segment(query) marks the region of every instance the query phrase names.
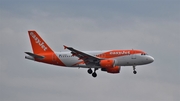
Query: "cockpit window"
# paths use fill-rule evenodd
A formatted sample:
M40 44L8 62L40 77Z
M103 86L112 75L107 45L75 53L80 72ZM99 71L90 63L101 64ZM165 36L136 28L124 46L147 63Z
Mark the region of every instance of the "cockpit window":
M143 53L140 55L149 55L147 53Z

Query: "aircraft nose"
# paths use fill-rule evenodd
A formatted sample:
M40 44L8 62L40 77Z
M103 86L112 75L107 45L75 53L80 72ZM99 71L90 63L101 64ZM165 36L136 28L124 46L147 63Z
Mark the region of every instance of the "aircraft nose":
M155 59L151 56L149 56L148 59L151 64L154 60Z

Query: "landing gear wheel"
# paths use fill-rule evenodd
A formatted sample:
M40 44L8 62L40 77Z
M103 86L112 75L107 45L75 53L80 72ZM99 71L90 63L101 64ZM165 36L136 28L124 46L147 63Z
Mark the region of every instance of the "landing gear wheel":
M136 74L137 74L137 71L134 69L136 69L134 65L133 67L133 73Z
M97 73L95 72L93 73L92 74L92 75L94 78L97 77Z
M92 74L92 72L93 72L91 68L86 71L90 74Z
M137 74L137 71L133 71L134 74Z

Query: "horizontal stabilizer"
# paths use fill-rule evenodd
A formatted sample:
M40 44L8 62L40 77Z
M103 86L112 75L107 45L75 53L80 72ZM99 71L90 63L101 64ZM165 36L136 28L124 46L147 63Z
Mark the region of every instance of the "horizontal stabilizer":
M28 52L24 52L27 54L32 57L42 59L45 57L43 56L38 55Z

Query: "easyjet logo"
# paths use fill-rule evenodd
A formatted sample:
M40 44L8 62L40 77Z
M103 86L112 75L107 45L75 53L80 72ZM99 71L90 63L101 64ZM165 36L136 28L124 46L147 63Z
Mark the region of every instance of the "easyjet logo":
M47 49L47 48L44 44L44 42L40 42L42 41L32 32L30 32L30 34L37 44L39 44L39 45L45 52Z
M121 52L110 52L110 54L114 54L113 55L115 54L120 55L123 54L121 55L126 54L130 54L130 52L128 51L123 51Z

